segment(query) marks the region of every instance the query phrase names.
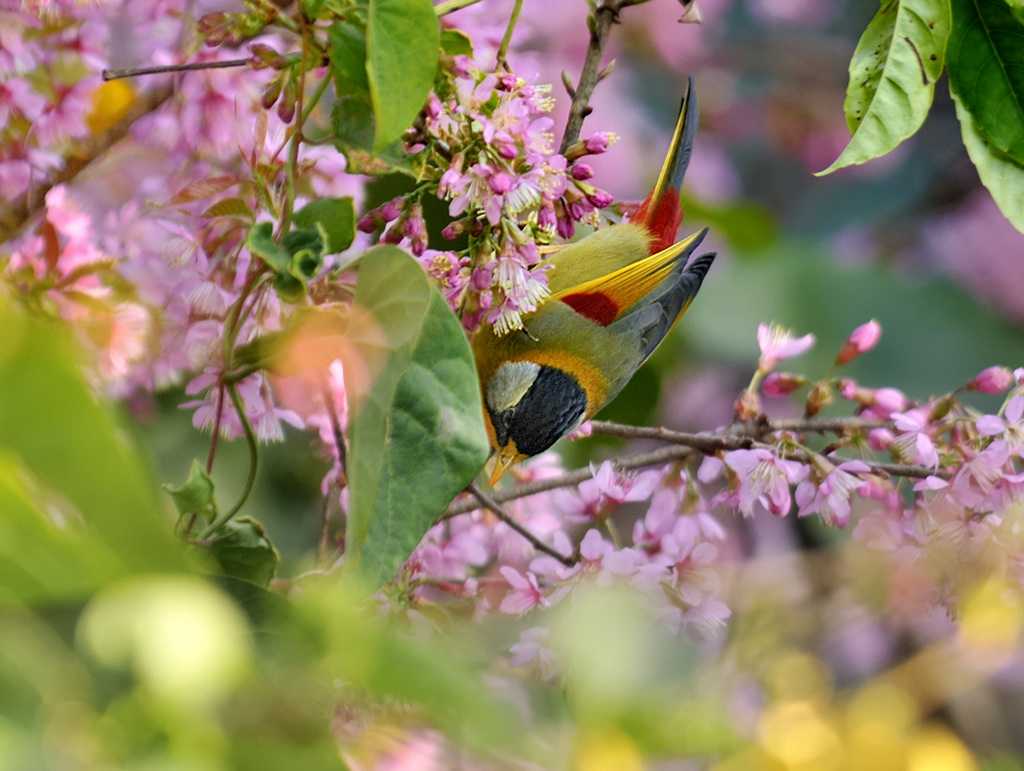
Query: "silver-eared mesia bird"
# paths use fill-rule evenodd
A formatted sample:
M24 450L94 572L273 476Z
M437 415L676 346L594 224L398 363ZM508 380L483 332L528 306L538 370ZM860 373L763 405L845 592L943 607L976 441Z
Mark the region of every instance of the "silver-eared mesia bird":
M489 484L493 486L512 465L544 451L588 419L615 397L679 320L696 295L715 255L710 252L686 264L708 229L675 241L682 217L679 190L691 153L698 111L692 80L682 102L672 142L655 186L629 222L609 226L557 251L547 262L552 266L547 272L550 294L533 312L523 317L524 328L499 337L489 325L479 329L472 341L484 402L485 424L497 458Z

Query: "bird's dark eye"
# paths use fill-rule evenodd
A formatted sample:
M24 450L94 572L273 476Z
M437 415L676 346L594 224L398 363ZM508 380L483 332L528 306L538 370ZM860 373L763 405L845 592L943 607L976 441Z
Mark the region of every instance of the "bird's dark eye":
M512 420L514 415L514 410L515 409L511 408L504 411L501 415L501 420L503 425L506 430L510 429Z

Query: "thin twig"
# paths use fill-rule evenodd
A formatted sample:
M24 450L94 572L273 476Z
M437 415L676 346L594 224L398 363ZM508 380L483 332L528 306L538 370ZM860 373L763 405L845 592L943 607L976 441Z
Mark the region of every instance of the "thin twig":
M137 67L121 69L103 69L102 74L103 81L134 77L143 75L173 73L197 70L240 67L248 65L252 59L242 59L187 63L168 65Z
M653 439L687 446L705 453L712 453L720 450L747 449L752 445L755 436L745 435L734 435L696 434L673 431L666 428L633 426L603 421L591 421L592 433L628 439Z
M475 483L471 483L467 489L483 506L491 511L503 522L527 540L537 550L554 558L567 567L575 565L578 559L572 556L566 556L544 543L505 512L499 503L481 490Z
M660 428L631 426L601 421L591 421L593 433L632 439L655 439L672 444L653 451L624 456L613 461L619 470L632 470L688 460L698 452L710 455L715 452L760 447L770 450L771 446L757 440L772 432L783 430L806 432L840 432L852 429L883 427L890 424L885 421L867 421L850 418L824 419L801 419L766 421L762 424L737 426L722 434L692 434ZM488 497L496 505L561 488L576 486L595 475L591 468L587 467L567 472L558 476L521 484L499 491ZM865 464L872 472L894 477L923 478L934 476L948 479L949 471L919 465L891 463L859 459L846 459L829 456L830 463L857 460ZM452 518L481 508L475 500L463 498L449 506L442 519ZM809 462L811 457L802 450L793 449L786 453L787 457ZM467 489L475 495L472 487Z
M891 427L891 421L863 420L855 418L824 419L806 418L775 420L752 424L740 424L729 429L723 434L693 434L660 428L633 426L601 421L591 421L592 433L630 439L654 439L688 447L707 454L723 450L749 449L753 447L772 448L758 441L769 434L781 431L792 431L798 433L841 433L849 430ZM892 476L915 478L925 478L931 476L946 477L947 472L920 465L889 463L858 459L876 472ZM809 462L810 456L799 449L786 452L785 456Z
M511 488L501 490L488 497L497 504L561 488L575 486L593 477L593 472L588 466L554 477L521 484ZM692 449L679 446L671 446L652 451L615 459L616 466L624 471L686 460L695 453ZM441 518L446 519L473 511L481 507L472 500L464 499L453 503Z
M505 66L507 54L515 28L521 12L523 0L516 0L512 11L503 37L496 55L495 69L500 69Z
M624 7L635 4L638 0L601 0L588 18L588 25L590 29L590 40L579 82L571 92L572 102L559 153L563 153L579 139L584 119L590 112L589 103L596 85L606 73L602 65L602 58L609 36L611 27L618 19L619 14Z

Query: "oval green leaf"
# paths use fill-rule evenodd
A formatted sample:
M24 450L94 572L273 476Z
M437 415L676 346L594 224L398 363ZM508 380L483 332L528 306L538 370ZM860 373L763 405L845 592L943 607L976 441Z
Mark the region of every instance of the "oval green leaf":
M374 590L392 578L448 504L478 474L490 451L483 424L481 400L473 356L459 321L418 264L410 256L393 246L382 246L368 252L360 263L355 296L356 306L347 335L357 357L370 374L361 378L357 364L346 361L345 376L350 405L348 472L350 506L346 537L348 569L358 570Z
M366 67L376 122L373 150L378 153L400 138L403 132L410 126L425 103L433 84L439 55L440 33L436 15L431 0L370 0L366 39L367 50Z
M861 37L850 64L850 78L844 108L852 135L849 144L832 164L817 175L824 175L844 167L862 163L888 153L919 129L931 106L935 82L941 74L950 27L949 0L890 0L884 3Z
M0 455L15 459L30 471L43 494L44 510L63 511L66 519L80 520L96 540L127 570L170 571L183 569L186 563L162 513L151 472L142 461L142 454L126 438L124 427L84 378L67 331L18 311L0 300L0 395Z
M323 228L327 241L325 254L335 254L349 248L355 236L355 215L352 197L330 197L313 200L296 213L294 217L295 224L300 227L307 227L319 223Z
M951 92L960 124L965 147L978 172L982 182L989 191L1003 215L1020 231L1024 233L1024 168L994 148L978 129L973 119L961 102L958 94L951 88Z
M279 559L277 551L267 536L261 524L248 517L239 517L228 522L213 537L209 547L218 564L225 575L248 581L259 586L266 587L274 576Z
M951 86L974 121L974 125L995 149L1010 156L1015 162L1024 164L1024 27L1014 16L1005 0L952 0L954 27L950 40L947 61Z

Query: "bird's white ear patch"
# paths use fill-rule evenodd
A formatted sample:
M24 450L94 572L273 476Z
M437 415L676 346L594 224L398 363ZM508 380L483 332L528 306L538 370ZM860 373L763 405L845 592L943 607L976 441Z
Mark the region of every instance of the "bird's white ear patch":
M540 366L533 362L525 361L503 363L488 382L486 390L486 399L488 408L495 413L500 413L518 404L533 384L540 371Z

